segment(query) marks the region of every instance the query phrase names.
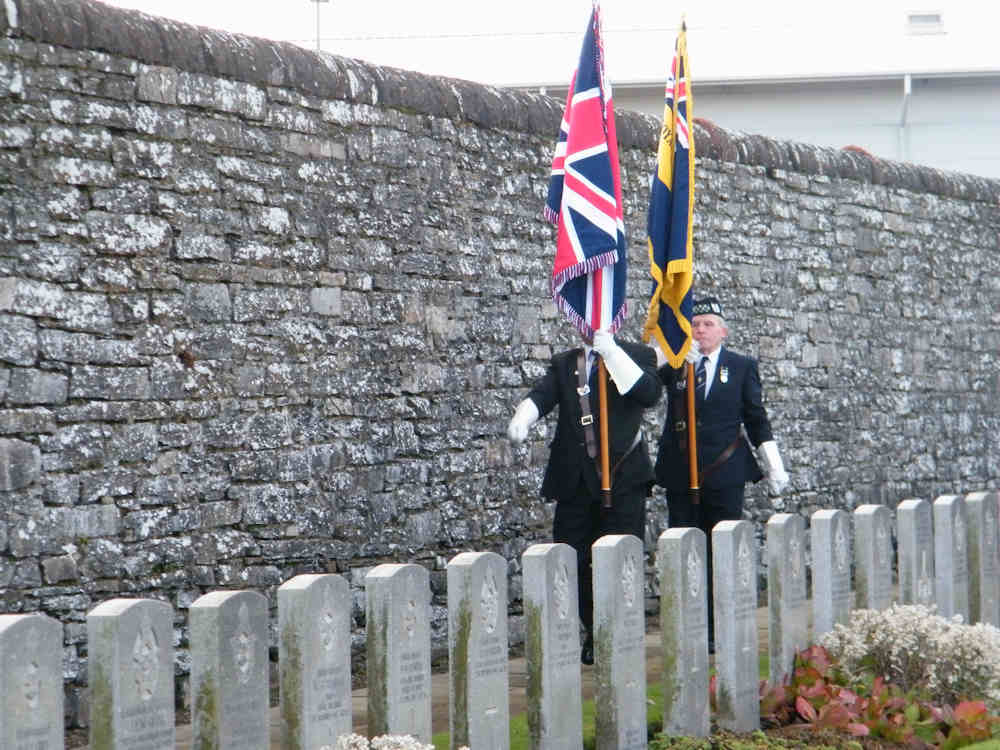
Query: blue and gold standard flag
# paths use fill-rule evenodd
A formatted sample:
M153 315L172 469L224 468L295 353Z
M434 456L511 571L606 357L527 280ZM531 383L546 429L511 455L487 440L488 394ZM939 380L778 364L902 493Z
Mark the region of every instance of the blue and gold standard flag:
M682 22L669 75L665 86L665 106L658 148L656 169L653 175L647 223L648 247L653 287L648 313L643 332L643 340L647 342L654 338L665 355L671 367L680 367L690 346L691 336L693 261L692 225L693 220L695 151L692 127L692 99L686 40L686 25Z

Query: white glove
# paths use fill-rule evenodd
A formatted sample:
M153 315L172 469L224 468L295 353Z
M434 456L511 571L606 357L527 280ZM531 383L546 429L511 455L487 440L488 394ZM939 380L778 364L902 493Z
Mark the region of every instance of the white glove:
M789 484L789 477L784 468L776 443L772 440L761 443L758 449L758 454L763 460L770 490L773 495L779 495Z
M662 367L669 361L661 348L658 341L654 340L653 343L653 347L656 358L656 365L657 369Z
M508 425L507 434L510 441L515 444L519 444L526 439L529 429L539 419L539 413L536 405L531 398L526 398L518 405L513 416Z
M615 341L612 335L608 331L599 330L594 333L593 340L593 348L603 359L608 372L621 394L627 393L643 375L643 371Z
M697 365L701 355L698 342L692 338L690 344L689 351L686 353L685 358L686 362Z

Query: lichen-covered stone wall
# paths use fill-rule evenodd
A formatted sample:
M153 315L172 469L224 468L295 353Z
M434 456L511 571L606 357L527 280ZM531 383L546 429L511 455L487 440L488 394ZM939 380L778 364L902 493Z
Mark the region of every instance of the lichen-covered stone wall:
M528 444L513 450L504 438L509 414L553 352L574 342L547 292L554 237L541 212L562 101L372 66L287 45L199 29L86 0L10 0L0 5L0 597L1 612L44 611L64 622L69 721L85 722L85 613L110 596L153 596L171 601L178 614L180 675L186 673L186 607L214 587L252 587L275 599L276 586L299 572L336 571L348 577L356 593L354 651L363 657L363 575L379 562L420 562L433 571L436 647L445 645L444 564L459 550L494 550L510 560L512 613L520 615L519 556L528 544L549 539L552 509L537 497L551 423L535 429ZM876 160L854 150L837 151L737 134L704 122L697 127L697 286L723 298L733 323L732 346L761 358L767 405L794 484L783 499L769 499L759 486L749 492L749 513L758 522L777 509L796 512L996 487L1000 470L1000 331L1000 182ZM625 337L638 336L649 290L643 227L658 121L632 113L617 113L630 248L632 312ZM650 501L649 543L666 524L660 493ZM647 438L655 440L660 415L650 414Z

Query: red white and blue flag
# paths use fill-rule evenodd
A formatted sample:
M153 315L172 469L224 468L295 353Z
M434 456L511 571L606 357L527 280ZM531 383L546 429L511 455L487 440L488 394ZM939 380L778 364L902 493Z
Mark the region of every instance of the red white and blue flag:
M599 5L595 2L585 37L578 66L572 78L553 160L544 216L557 225L556 253L551 282L554 301L589 342L596 330L607 330L614 334L621 326L626 312L626 281L627 261L619 164L611 88L605 77Z

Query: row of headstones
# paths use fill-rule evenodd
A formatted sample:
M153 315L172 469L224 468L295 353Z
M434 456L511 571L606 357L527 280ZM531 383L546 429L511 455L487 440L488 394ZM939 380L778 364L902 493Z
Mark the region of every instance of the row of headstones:
M174 750L173 610L168 603L145 599L114 599L98 605L87 615L92 750ZM351 732L350 593L346 579L334 574L296 576L278 589L280 706L285 749L333 748L337 737ZM196 599L189 612L194 747L261 749L269 748L267 598L254 591L216 591ZM496 553L468 552L456 555L447 565L451 745L502 750L509 748L507 562ZM971 619L999 624L997 550L999 492L903 501L896 510L901 601L935 603L946 614L963 614L973 600ZM415 564L384 564L366 575L368 734L408 734L428 743L431 735L430 590L428 570ZM523 553L528 719L534 749L582 746L580 650L575 551L563 544L537 544ZM646 682L643 544L636 536L603 536L593 547L595 625L596 731L600 748L640 748L646 745ZM665 530L657 544L664 673L664 728L671 734L703 736L709 733L706 540L700 529ZM712 532L718 724L736 732L759 727L756 545L751 522L727 520ZM891 513L885 506L867 505L853 511L854 555L850 548L850 515L840 510L818 510L811 518L814 637L847 620L851 607L884 609L892 603ZM60 623L44 615L0 615L0 746L14 750L55 750L63 747ZM770 679L778 682L791 670L795 652L808 645L805 521L800 515L776 514L767 523ZM853 602L851 594L851 559L856 569Z

